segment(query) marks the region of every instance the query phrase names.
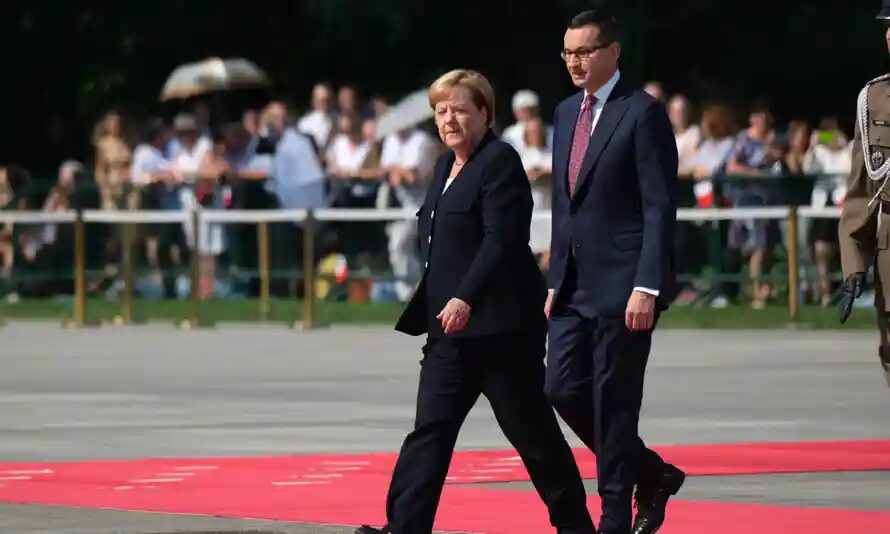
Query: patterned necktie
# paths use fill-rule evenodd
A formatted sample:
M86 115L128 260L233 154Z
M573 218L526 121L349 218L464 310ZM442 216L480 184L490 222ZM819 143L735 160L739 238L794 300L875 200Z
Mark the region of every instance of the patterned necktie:
M592 95L586 95L581 107L574 132L570 155L568 175L570 196L574 196L575 190L583 160L590 140L593 118L593 108L596 101L596 97Z

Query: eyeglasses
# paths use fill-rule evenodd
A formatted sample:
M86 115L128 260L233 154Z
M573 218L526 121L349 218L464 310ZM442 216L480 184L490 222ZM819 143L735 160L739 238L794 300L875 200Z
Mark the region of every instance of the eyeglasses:
M610 42L594 46L591 48L583 48L575 50L567 50L565 49L560 52L560 56L565 62L569 62L573 56L581 62L585 62L597 51L601 49L606 48L614 43Z

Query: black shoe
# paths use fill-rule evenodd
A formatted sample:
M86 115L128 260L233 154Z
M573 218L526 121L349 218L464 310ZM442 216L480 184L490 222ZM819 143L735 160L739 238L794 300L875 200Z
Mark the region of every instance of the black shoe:
M378 529L367 525L363 525L354 531L354 534L391 534L391 532L388 528L384 527L382 529Z
M665 521L666 504L669 498L677 493L685 480L685 473L674 466L669 466L668 470L663 475L657 486L638 486L634 497L637 513L632 530L632 534L655 534Z

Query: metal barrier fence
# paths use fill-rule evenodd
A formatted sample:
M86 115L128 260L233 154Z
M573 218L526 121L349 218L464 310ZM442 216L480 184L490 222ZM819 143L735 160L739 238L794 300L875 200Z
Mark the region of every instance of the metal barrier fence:
M86 223L123 225L123 250L122 267L124 287L119 318L123 324L133 323L133 252L135 224L191 223L193 249L198 251L202 225L206 223L244 223L257 225L260 317L267 320L270 308L269 223L283 222L301 223L303 232L303 256L302 279L304 290L302 302L302 320L293 322L294 328L307 329L317 327L314 292L316 277L316 222L380 222L415 219L415 210L397 209L353 209L345 208L310 210L204 210L200 208L192 211L138 211L116 212L93 210L58 212L0 211L0 223L25 224L74 224L74 295L72 320L65 324L74 327L87 326L86 311L85 266ZM839 218L841 211L836 207L817 208L792 206L698 209L678 209L678 221L776 220L787 222L788 282L788 317L793 322L798 316L799 263L798 258L799 220L803 218ZM192 254L190 267L190 303L188 315L180 324L187 329L209 325L202 319L199 289L199 254ZM550 212L534 212L533 220L551 219Z

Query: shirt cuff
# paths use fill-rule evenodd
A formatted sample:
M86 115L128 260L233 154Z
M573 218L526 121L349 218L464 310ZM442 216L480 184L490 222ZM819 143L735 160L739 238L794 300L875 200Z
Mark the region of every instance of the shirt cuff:
M657 290L652 289L644 287L634 287L634 291L637 291L645 293L652 295L656 297L659 296L659 291Z

